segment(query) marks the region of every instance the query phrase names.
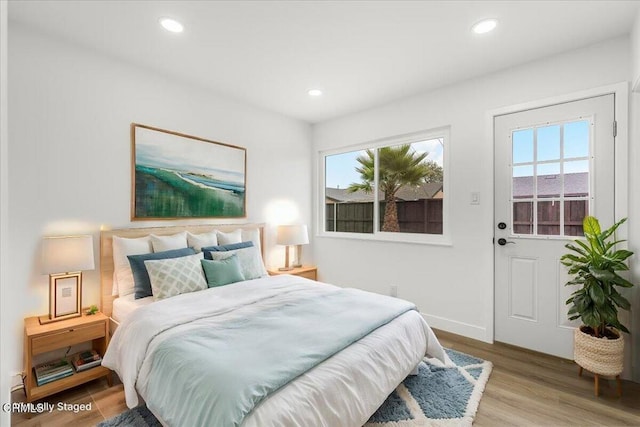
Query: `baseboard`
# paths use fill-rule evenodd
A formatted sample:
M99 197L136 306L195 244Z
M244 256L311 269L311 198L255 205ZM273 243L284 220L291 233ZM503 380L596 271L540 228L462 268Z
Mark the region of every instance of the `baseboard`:
M423 317L431 327L467 337L470 338L485 342L492 343L492 340L488 340L486 334L486 328L481 327L437 316L421 313Z

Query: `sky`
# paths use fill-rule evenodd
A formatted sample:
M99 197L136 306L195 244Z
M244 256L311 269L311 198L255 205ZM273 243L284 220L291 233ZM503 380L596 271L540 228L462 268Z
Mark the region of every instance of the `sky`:
M534 128L521 129L513 132L513 177L533 176L534 163L534 144L537 149L536 162L550 162L537 165L537 175L551 175L560 173L560 162L563 161L564 173L572 173L585 172L589 171L589 131L590 125L588 120L582 120L556 125L542 126ZM325 183L328 188L347 188L351 183L360 182L360 176L354 169L359 165L355 158L366 153L363 149L334 155L326 156L325 161ZM428 152L428 158L443 167L443 147L439 139L433 139L412 143L412 147L417 153ZM561 135L564 131L563 145L565 153L561 153Z
M244 183L245 150L225 146L210 142L202 141L144 128L136 127L135 132L135 146L136 164L205 174L221 180Z
M325 181L326 187L333 188L346 188L352 183L356 183L361 181L360 176L354 169L360 165L355 159L360 155L365 155L365 150L361 150L327 156L325 158ZM429 152L427 159L436 162L438 165L443 166L444 149L440 138L411 143L412 147L416 153Z
M589 168L589 121L584 120L557 125L544 126L535 128L537 135L534 134L534 128L522 129L513 132L513 177L528 176L533 176L534 145L537 147L537 155L536 162L549 161L551 162L537 165L537 175L560 174L561 150L561 132L564 131L564 138L563 142L564 148L563 158L564 164L563 168L565 173L587 172ZM534 136L536 140L536 144L534 144Z

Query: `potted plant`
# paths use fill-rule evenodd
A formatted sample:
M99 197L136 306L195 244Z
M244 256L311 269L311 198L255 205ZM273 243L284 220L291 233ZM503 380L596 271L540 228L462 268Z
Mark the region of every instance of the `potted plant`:
M561 256L561 262L568 267L568 273L574 277L566 285L578 285L577 289L565 303L570 306L568 313L570 320L581 318L583 325L575 330L574 339L574 360L580 367L580 375L583 368L594 373L596 381L596 395L598 395L598 375L615 376L618 380L618 392L620 393L619 375L623 369L624 340L619 331L629 333L628 329L619 322L618 309L629 310L630 302L617 291L616 287L629 288L634 285L617 273L629 269L625 262L634 253L624 249L616 249L616 245L624 240L615 240L614 233L627 219L622 219L606 230L602 231L599 222L595 217L587 216L582 223L586 241L577 240L564 246L573 252Z

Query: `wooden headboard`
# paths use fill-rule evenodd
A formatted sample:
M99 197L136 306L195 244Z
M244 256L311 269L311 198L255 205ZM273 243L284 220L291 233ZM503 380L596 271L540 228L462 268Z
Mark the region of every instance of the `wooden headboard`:
M260 239L262 254L264 259L264 224L230 224L226 225L188 225L145 228L133 228L106 230L101 231L100 248L100 266L101 288L101 312L110 317L112 313L113 302L116 296L112 296L114 266L113 261L113 251L112 246L113 236L132 238L142 237L150 234L163 235L169 235L184 231L188 231L195 234L205 233L214 230L218 230L222 232L229 232L238 229L251 229L258 228L260 231Z

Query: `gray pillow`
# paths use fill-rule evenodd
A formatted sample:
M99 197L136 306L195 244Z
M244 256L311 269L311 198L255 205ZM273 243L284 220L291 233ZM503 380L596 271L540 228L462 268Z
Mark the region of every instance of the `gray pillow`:
M213 260L222 260L230 257L236 254L240 264L240 268L245 280L249 280L267 276L268 274L264 265L259 250L254 246L245 248L220 252L209 252Z

